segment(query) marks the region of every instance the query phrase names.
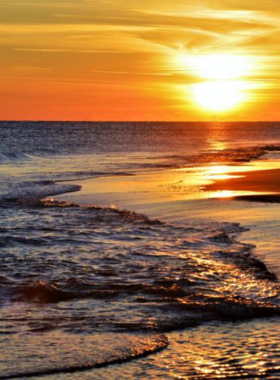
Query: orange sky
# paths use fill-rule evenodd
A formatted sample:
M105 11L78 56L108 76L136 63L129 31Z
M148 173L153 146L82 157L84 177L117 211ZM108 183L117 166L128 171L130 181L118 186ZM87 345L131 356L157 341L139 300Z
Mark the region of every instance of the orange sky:
M0 0L0 82L0 119L83 120L208 120L216 119L249 120L280 120L280 4L279 0L254 1L234 0L128 0ZM203 100L196 101L193 87L208 80L191 64L192 58L219 55L245 57L251 64L238 80L242 80L242 99L237 106L221 112L203 106Z

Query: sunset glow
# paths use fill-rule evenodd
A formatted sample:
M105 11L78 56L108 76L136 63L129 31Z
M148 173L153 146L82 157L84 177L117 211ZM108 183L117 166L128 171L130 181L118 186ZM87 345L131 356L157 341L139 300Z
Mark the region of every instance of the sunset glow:
M279 81L280 77L279 21L280 9L279 1L272 0L264 4L260 2L253 5L239 0L184 2L178 0L132 1L128 3L123 0L67 0L63 1L21 0L2 0L0 6L0 48L1 60L0 119L99 120L210 120L214 117L231 120L233 111L235 120L279 120L278 101L280 93Z
M194 71L200 77L213 80L228 80L240 78L250 74L250 70L252 70L252 65L247 57L238 56L230 55L223 55L209 54L211 55L203 56L193 57L190 61Z

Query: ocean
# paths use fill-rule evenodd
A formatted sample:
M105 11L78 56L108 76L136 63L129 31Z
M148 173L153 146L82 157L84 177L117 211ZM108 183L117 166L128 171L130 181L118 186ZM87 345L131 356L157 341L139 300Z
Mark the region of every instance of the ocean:
M279 204L237 201L207 190L207 184L224 170L242 170L246 168L280 168L280 123L132 123L56 122L0 122L0 240L1 254L0 277L0 379L23 378L74 379L175 379L182 378L195 379L280 378L280 309L278 248Z

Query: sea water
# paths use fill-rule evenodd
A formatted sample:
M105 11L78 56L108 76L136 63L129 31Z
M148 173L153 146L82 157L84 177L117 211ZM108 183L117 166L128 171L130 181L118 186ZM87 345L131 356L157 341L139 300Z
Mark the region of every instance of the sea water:
M145 176L145 194L153 183L148 178L172 176L172 170L197 170L211 163L241 165L259 159L279 161L280 123L150 123L0 122L0 129L0 214L0 240L1 254L0 277L0 348L0 379L38 377L69 379L143 378L277 378L280 366L279 333L279 285L277 275L256 258L254 245L241 239L246 229L238 220L212 218L211 223L203 216L194 220L194 203L199 208L200 197L192 204L192 217L173 216L172 220L154 217L154 212L141 213L137 211L112 205L108 193L109 180L120 184L120 178L133 178L141 188ZM57 195L80 191L86 178L95 181L103 195L100 202L83 204L64 201ZM177 188L168 186L164 195L178 192ZM188 191L196 194L204 192L194 186ZM154 201L146 209L157 208ZM185 196L180 187L180 199ZM187 205L183 215L188 213Z

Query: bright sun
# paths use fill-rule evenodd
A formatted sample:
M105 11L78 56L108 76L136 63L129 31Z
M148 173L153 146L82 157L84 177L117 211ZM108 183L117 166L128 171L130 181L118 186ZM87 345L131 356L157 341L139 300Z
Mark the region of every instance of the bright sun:
M242 83L235 81L210 81L197 84L193 86L193 96L195 100L199 106L209 110L217 112L226 111L235 107L244 100L244 94L242 90Z
M208 55L203 55L181 58L180 64L186 63L189 71L195 76L205 80L192 86L192 96L199 107L214 112L223 112L234 109L242 102L245 100L246 81L242 80L251 72L252 66L248 57L242 56L215 54Z

